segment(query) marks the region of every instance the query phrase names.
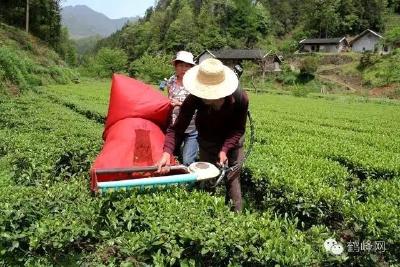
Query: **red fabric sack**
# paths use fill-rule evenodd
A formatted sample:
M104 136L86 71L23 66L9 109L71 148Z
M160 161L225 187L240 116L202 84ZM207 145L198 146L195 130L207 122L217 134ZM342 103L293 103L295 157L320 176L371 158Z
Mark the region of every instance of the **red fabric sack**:
M120 120L127 118L140 118L148 120L154 123L164 130L167 126L168 120L170 114L171 108L170 102L168 98L148 85L142 82L126 76L117 74L114 74L112 80L112 84L110 96L108 113L104 131L103 138L106 139L110 127Z
M97 191L97 182L110 181L143 177L149 176L152 174L144 173L130 174L122 173L104 174L96 175L96 170L145 166L150 166L155 165L162 155L165 136L163 130L166 128L170 114L171 108L170 102L168 98L148 85L134 79L121 75L114 75L112 81L112 86L110 95L109 108L103 138L105 142L101 151L91 168L91 190Z

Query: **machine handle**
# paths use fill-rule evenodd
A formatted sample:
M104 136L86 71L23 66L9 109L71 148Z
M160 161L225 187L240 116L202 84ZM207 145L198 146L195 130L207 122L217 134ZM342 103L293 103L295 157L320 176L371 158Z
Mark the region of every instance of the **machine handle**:
M157 171L159 167L155 166L144 166L142 167L120 168L101 169L95 170L95 173L98 174L105 174L124 173L145 172L152 171ZM175 165L177 166L172 166L171 165L170 170L183 170L187 172L188 172L188 170L187 166L183 165Z

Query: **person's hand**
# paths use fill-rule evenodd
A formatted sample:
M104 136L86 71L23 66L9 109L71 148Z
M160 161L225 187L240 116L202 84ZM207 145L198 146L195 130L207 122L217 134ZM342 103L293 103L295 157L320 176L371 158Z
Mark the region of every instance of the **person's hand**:
M164 174L169 173L170 169L171 160L171 156L169 153L165 152L164 151L161 158L157 163L157 168L158 166L157 173L162 174Z
M228 165L228 159L226 153L227 152L221 151L219 153L219 160L217 164L221 167L225 167L224 166Z
M182 103L179 101L175 99L173 99L171 100L171 104L174 108L176 106L180 106Z

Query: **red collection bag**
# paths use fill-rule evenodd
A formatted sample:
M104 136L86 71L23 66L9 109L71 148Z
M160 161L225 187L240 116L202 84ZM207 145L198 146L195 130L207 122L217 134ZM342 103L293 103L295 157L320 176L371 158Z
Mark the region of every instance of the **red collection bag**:
M107 132L112 125L121 120L127 118L140 118L151 121L164 130L167 126L168 118L171 111L171 107L169 99L158 91L155 90L150 86L142 82L126 76L117 74L114 74L112 80L112 85L111 89L108 113L103 138L106 139Z
M131 178L139 178L134 176L129 177L125 174L116 172L112 174L96 175L97 170L155 165L162 155L165 136L163 131L166 127L170 116L171 108L169 99L160 92L155 90L150 86L139 81L122 75L113 75L108 112L103 138L105 142L91 169L91 190L97 191L97 182L110 181Z

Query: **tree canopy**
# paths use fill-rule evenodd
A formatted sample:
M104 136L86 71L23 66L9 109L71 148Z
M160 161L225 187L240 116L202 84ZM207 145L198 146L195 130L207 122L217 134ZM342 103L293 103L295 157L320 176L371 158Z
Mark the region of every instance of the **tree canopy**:
M58 49L60 45L62 32L61 27L60 2L62 0L29 0L30 5L29 10L29 32L37 37L38 37L46 42L55 49ZM26 17L26 6L27 0L1 0L0 5L0 21L13 26L23 29L25 29Z
M380 32L385 30L384 16L399 9L400 0L255 0L160 0L155 2L154 7L147 10L145 16L137 22L129 24L113 35L99 42L97 49L105 46L112 47L118 47L125 50L131 60L137 59L146 53L158 53L173 54L178 50L185 49L197 54L205 49L234 48L265 48L271 43L265 40L290 37L295 38L329 38L347 35L355 35L368 28Z

